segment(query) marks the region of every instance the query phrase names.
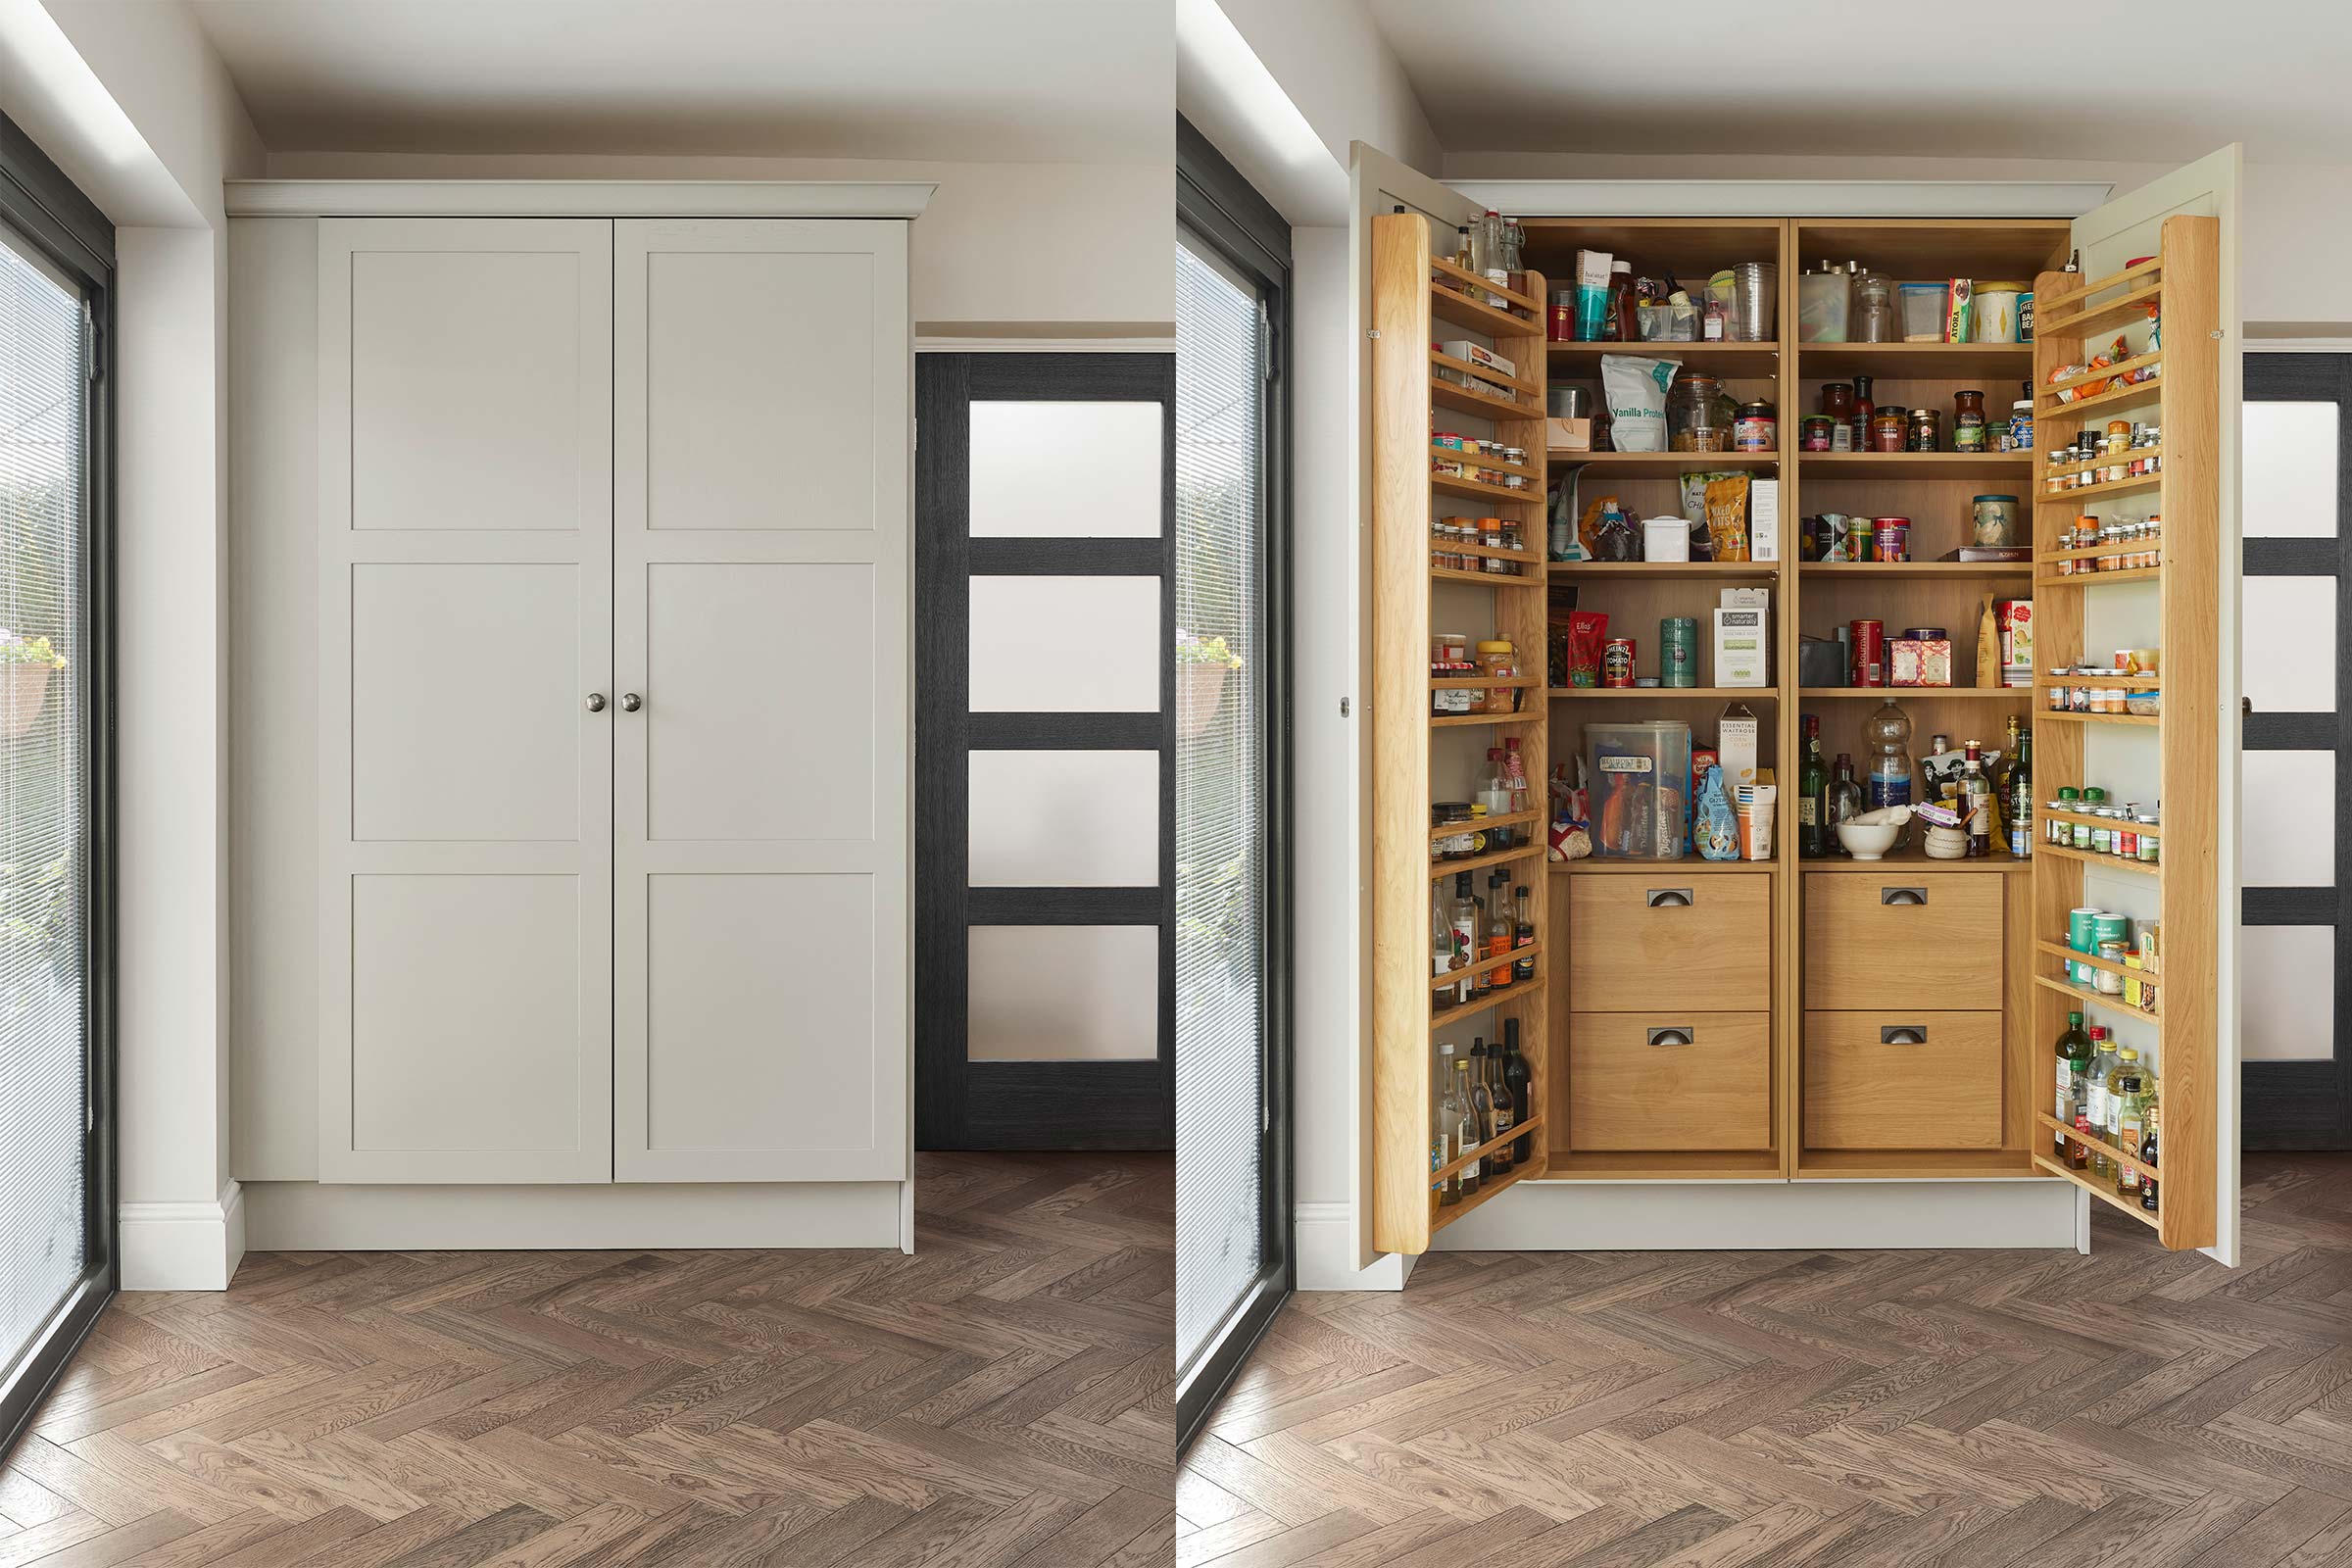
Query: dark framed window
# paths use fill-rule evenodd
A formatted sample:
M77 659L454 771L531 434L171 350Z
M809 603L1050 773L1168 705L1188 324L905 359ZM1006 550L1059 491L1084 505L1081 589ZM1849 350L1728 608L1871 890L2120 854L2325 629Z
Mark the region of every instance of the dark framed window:
M2241 1145L2258 1149L2352 1149L2352 817L2344 798L2352 748L2352 659L2343 640L2352 629L2352 353L2248 353L2243 361L2241 657L2244 710L2240 829Z
M1178 122L1176 479L1178 676L1177 1376L1180 1442L1189 1442L1295 1285L1290 1154L1290 412L1287 373L1291 258L1289 224L1191 125Z
M114 227L15 124L0 118L0 1451L12 1443L118 1287L113 1113L112 738L111 608Z

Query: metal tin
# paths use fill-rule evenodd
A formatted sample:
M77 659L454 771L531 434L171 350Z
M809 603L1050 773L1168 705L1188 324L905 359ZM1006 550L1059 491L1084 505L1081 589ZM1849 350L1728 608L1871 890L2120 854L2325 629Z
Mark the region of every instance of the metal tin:
M1631 688L1635 685L1636 642L1629 638L1611 638L1604 642L1602 653L1601 686L1607 688Z
M1663 617L1660 622L1660 685L1666 687L1693 687L1697 685L1696 620L1693 616Z
M1873 517L1873 560L1880 562L1899 563L1909 561L1908 544L1909 518L1900 516Z

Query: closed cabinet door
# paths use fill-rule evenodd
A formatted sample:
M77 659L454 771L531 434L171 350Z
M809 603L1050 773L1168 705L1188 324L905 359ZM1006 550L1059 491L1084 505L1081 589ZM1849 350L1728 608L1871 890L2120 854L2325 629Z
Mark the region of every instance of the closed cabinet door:
M907 1174L910 972L909 355L904 224L858 220L621 220L615 224L615 672L614 1177L626 1181L900 1180Z
M611 1180L611 224L602 220L322 220L319 302L321 877L320 1180L331 1182L599 1182Z

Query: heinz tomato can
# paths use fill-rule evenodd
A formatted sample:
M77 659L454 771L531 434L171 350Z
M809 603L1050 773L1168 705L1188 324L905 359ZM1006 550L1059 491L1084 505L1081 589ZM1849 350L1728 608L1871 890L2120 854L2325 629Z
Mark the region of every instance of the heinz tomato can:
M1636 683L1636 641L1629 638L1611 638L1604 642L1602 653L1601 686L1611 688L1632 688Z

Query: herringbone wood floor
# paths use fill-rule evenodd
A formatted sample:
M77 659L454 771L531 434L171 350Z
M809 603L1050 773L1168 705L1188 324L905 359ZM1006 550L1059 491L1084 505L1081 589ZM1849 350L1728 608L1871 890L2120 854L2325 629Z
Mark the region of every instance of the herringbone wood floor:
M2034 1564L2304 1568L2352 1563L2352 1156L2247 1156L2241 1271L2164 1251L2132 1220L2099 1212L2093 1252L1440 1253L1424 1258L1403 1295L1295 1297L1186 1459L1178 1484L1178 1561L1228 1568L1551 1568L1570 1563L1635 1568Z
M287 1563L400 1568L642 1563L1065 1568L1162 1565L1172 1556L1172 1159L1164 1155L921 1155L916 1254L781 1251L252 1254L227 1294L125 1296L113 1304L0 1473L0 1567L250 1568Z

